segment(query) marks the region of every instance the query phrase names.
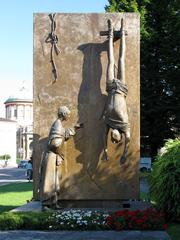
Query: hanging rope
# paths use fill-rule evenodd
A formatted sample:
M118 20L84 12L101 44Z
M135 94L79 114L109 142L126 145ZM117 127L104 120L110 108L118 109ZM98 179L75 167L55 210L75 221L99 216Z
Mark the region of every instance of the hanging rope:
M51 33L49 33L47 40L46 38L46 43L51 43L51 48L50 61L52 65L52 72L54 79L52 83L55 83L57 81L58 75L58 74L54 58L54 52L57 55L61 52L57 44L58 44L58 38L55 31L56 31L56 24L55 19L56 13L52 14L49 14L49 17L51 21Z

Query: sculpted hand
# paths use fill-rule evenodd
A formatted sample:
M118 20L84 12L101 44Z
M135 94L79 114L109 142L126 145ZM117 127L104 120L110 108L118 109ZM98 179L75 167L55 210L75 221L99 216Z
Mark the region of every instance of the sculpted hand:
M73 127L76 129L83 128L84 124L82 123L78 123Z
M56 166L60 166L63 160L62 158L58 157L56 160Z

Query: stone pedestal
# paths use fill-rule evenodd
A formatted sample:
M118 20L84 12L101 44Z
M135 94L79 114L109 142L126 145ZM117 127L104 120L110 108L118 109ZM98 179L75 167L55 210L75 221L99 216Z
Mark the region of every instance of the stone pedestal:
M64 205L65 200L79 202L86 206L93 205L96 200L98 205L101 208L101 202L116 202L122 199L139 199L139 190L138 167L140 155L140 128L139 124L140 116L139 69L140 64L139 59L139 32L140 28L139 23L139 15L135 13L109 13L105 14L56 14L56 33L59 39L58 44L61 52L58 56L54 55L54 59L58 74L57 82L53 83L52 66L50 61L51 43L47 43L46 40L51 30L51 22L48 14L34 14L34 135L34 197L38 200L39 169L43 150L46 142L50 127L55 119L58 107L64 105L68 106L71 111L71 120L65 126L73 126L76 122L80 122L84 123L84 128L79 130L76 136L64 144L64 150L65 160L59 170L62 176L60 198ZM125 29L129 32L126 38L126 79L129 90L128 92L127 101L131 131L131 140L126 163L122 165L118 164L123 148L124 144L113 144L110 140L110 135L108 140L109 158L108 162L103 162L103 147L102 134L104 129L104 125L101 115L104 108L107 96L105 87L108 60L107 56L108 46L107 37L100 36L100 31L107 31L107 19L110 17L115 24L115 29L119 31L122 17L124 18ZM118 66L119 44L118 39L114 44L116 63ZM92 200L93 204L89 204Z

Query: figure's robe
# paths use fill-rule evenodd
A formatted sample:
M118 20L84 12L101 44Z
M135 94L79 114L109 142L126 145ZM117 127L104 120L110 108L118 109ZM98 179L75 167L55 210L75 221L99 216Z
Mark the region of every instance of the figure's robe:
M60 119L57 119L53 124L52 126L48 137L47 148L44 154L41 165L41 169L40 188L40 198L43 204L46 205L50 205L54 203L55 199L55 195L59 192L60 188L60 181L61 177L60 172L57 165L57 160L63 161L64 157L61 150L63 145L64 141L68 140L70 136L74 135L76 133L72 130L74 129L68 128L66 129L63 127Z
M113 129L121 130L119 131L125 133L129 127L128 114L127 112L126 97L128 90L127 85L123 84L119 79L115 79L109 82L108 81L106 91L107 89L108 94L106 106L105 119L106 124Z

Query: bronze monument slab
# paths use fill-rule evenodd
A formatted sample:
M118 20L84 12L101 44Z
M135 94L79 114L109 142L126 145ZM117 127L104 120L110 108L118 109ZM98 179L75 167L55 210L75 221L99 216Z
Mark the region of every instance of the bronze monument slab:
M62 202L80 202L85 206L94 205L110 201L118 201L121 199L139 199L139 187L138 168L140 156L140 91L139 86L140 64L140 28L139 15L135 13L77 14L71 14L57 13L55 19L55 33L58 38L53 41L50 37L53 29L52 22L48 14L35 14L34 17L34 157L34 198L38 199L40 171L40 166L43 153L50 127L56 118L57 110L60 106L67 106L71 111L71 118L64 126L71 126L78 122L83 123L84 127L78 131L76 135L67 142L64 143L63 150L65 159L59 168L61 179L59 198ZM107 98L106 85L108 58L108 43L107 36L102 36L101 31L107 31L107 20L111 19L114 24L114 29L119 31L122 17L124 20L124 27L127 31L125 61L126 83L128 85L127 106L131 132L131 137L126 162L122 164L118 163L123 151L123 143L112 144L109 133L108 139L109 161L103 161L103 141L102 137L104 129L104 122L101 117ZM119 47L119 41L114 41L115 62L115 66L118 65ZM57 56L56 52L56 46L60 52ZM52 54L52 44L54 48L54 52Z

